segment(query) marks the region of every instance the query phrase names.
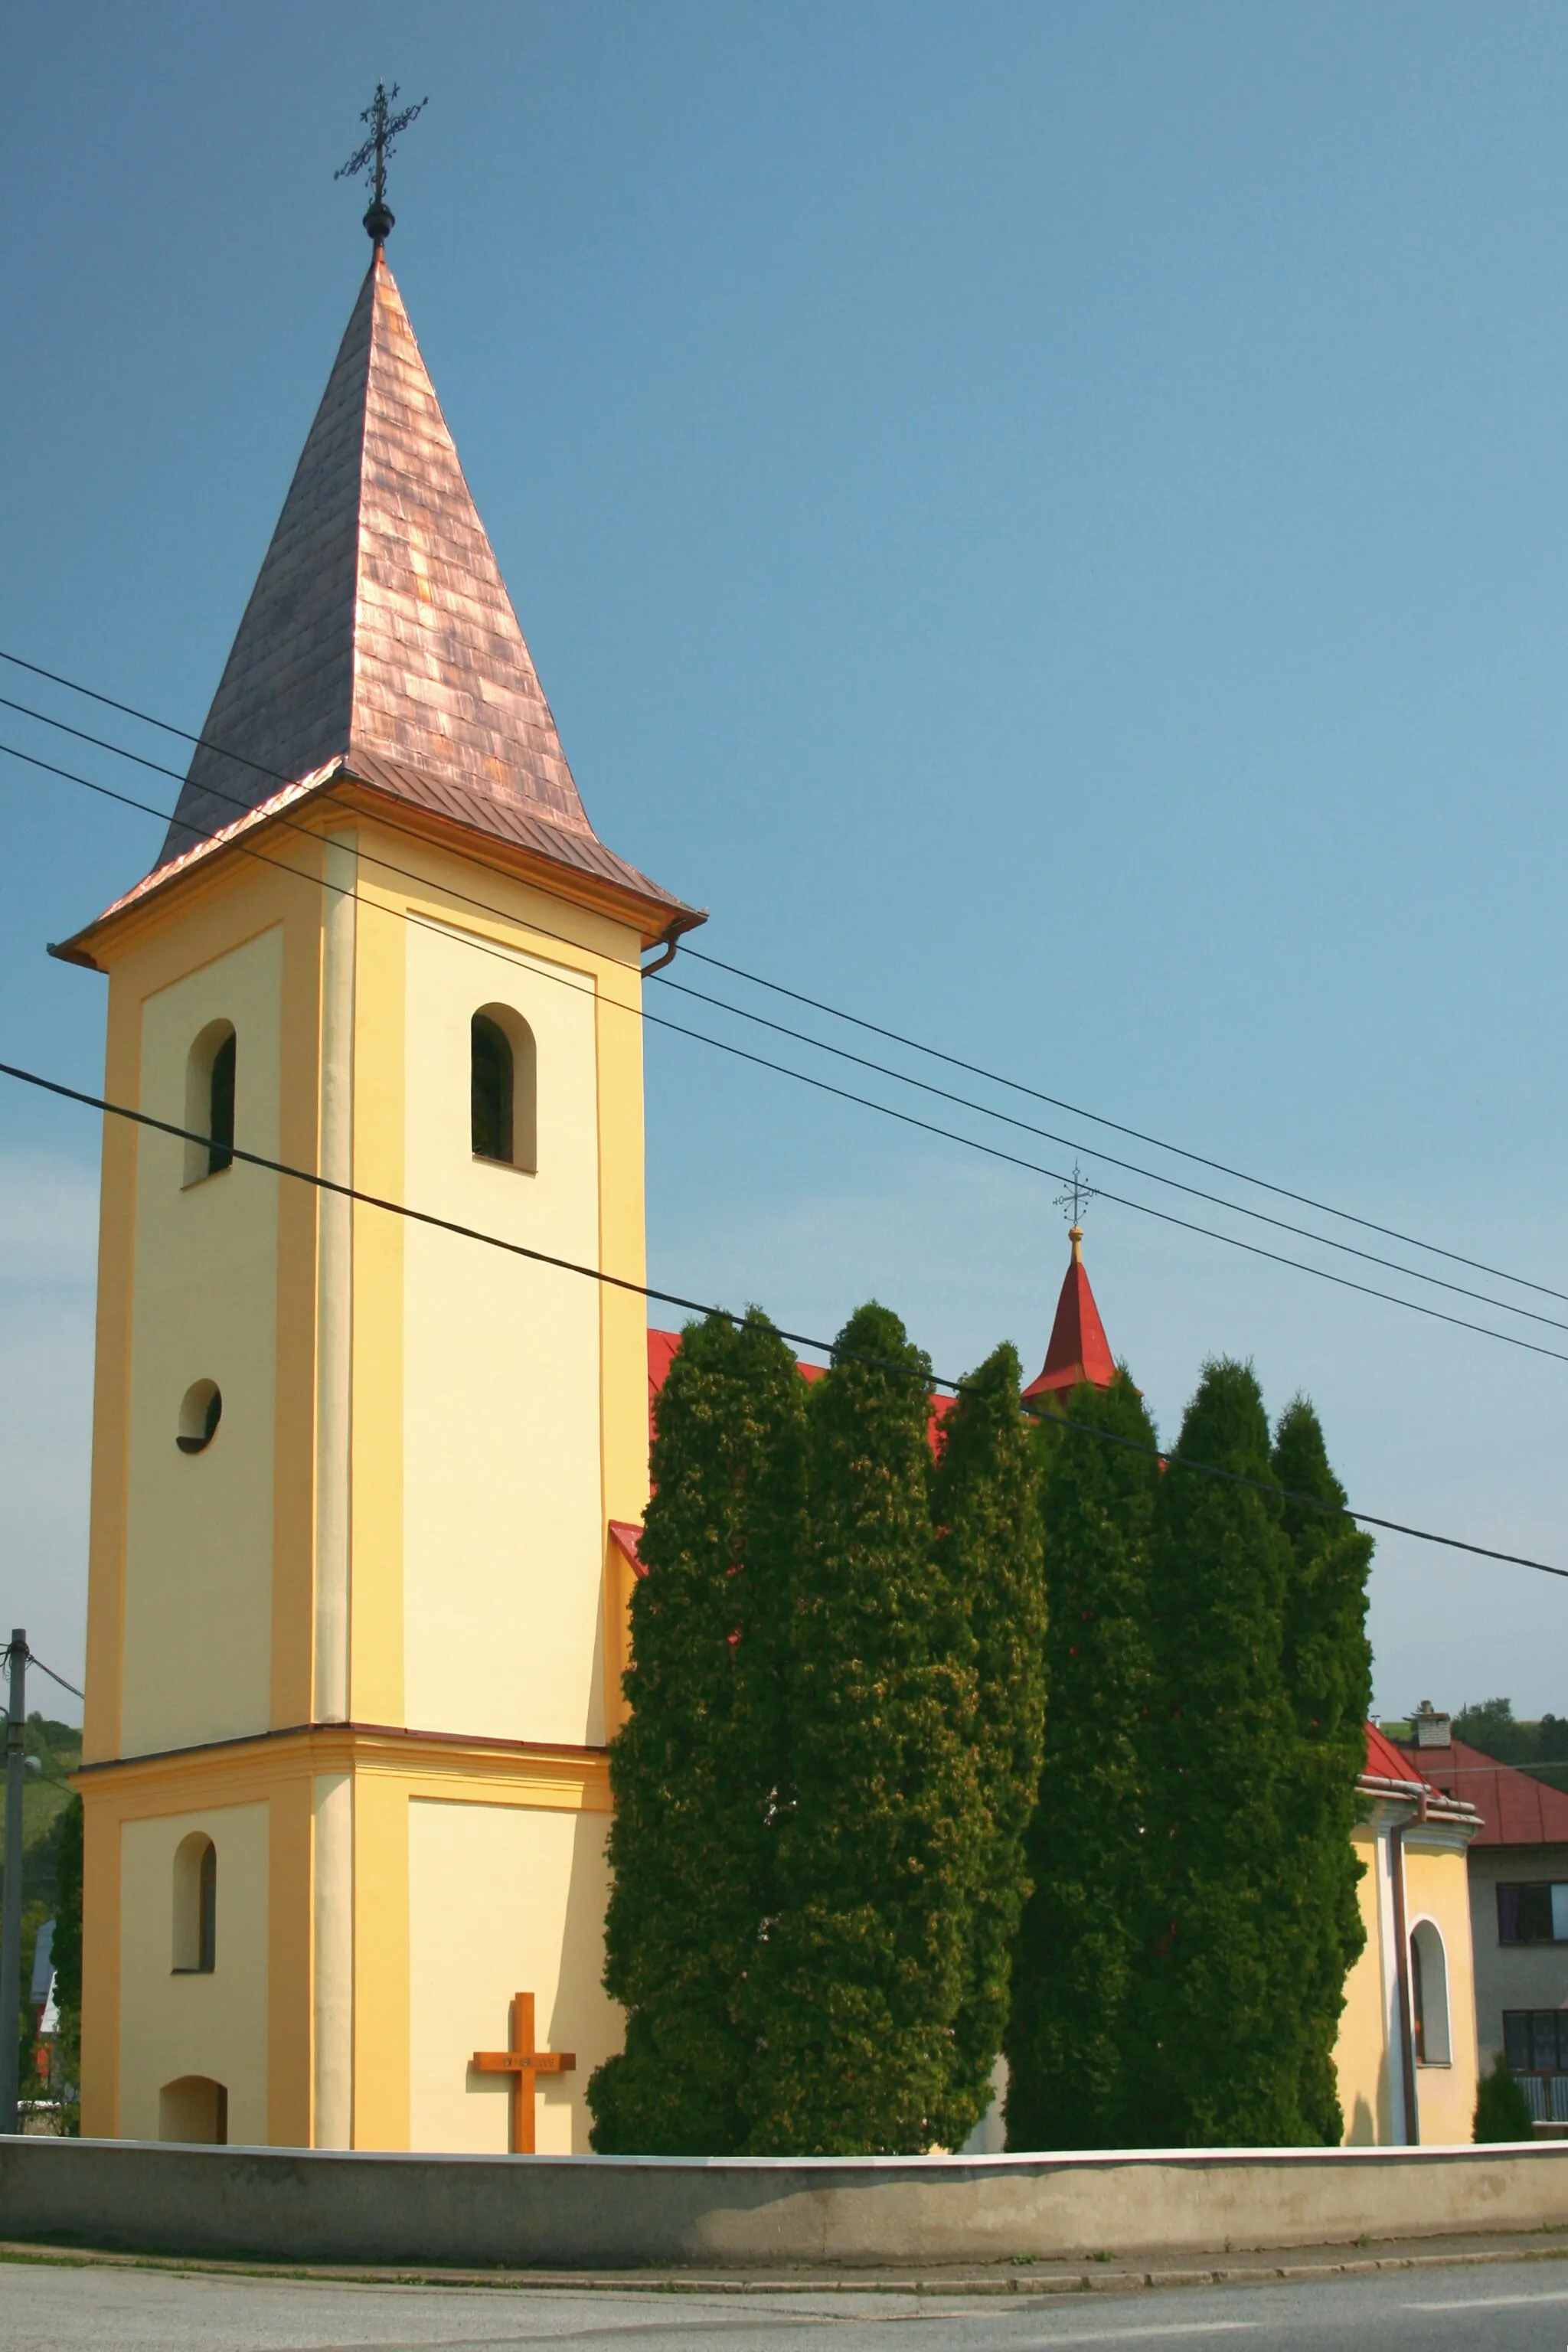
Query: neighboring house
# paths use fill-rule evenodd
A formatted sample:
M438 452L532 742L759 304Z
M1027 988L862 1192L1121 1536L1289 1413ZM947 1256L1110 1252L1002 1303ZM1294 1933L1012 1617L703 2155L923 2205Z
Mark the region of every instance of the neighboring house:
M1359 1783L1363 1807L1353 1840L1366 1868L1359 1891L1367 1944L1346 1981L1344 2011L1335 2053L1346 2141L1350 2145L1443 2145L1470 2141L1479 2077L1467 1851L1481 1826L1473 1807L1415 1773L1407 1759L1375 1727L1367 1727L1367 1768Z
M35 2032L40 2035L49 2035L58 2032L58 2014L54 1999L55 1979L52 1953L56 1924L52 1919L43 1923L38 1929L35 1945L30 1990L30 2004L35 2012Z
M1501 2052L1523 2087L1538 2126L1568 2126L1568 1795L1451 1736L1451 1719L1424 1704L1414 1721L1415 1738L1404 1749L1431 1782L1474 1805L1483 1819L1469 1853L1468 1881L1476 1973L1477 2028L1483 2065Z
M56 1975L52 1957L56 1923L51 1919L40 1925L36 1940L29 1992L37 2044L35 2055L39 2091L47 2089L49 2074L49 2043L58 2035L59 2021L56 1997Z

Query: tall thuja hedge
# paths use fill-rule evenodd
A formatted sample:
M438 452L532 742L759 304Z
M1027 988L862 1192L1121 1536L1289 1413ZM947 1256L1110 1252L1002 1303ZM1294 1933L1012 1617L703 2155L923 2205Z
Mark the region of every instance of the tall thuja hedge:
M1152 1696L1147 1748L1150 1823L1150 1937L1133 2057L1144 2077L1148 2140L1169 2145L1292 2144L1318 2137L1303 2106L1299 2023L1290 2010L1301 1979L1300 1949L1309 1895L1298 1882L1294 1783L1301 1747L1282 1662L1285 1610L1295 1565L1273 1479L1268 1427L1251 1367L1222 1360L1206 1365L1156 1498L1153 1527ZM1184 1460L1231 1472L1254 1486L1183 1470Z
M1020 1367L1016 1349L1005 1344L965 1381L944 1421L931 1494L938 1570L952 1627L946 1646L955 1664L973 1664L974 1714L970 1730L978 1778L979 1821L968 1850L969 1885L963 1990L953 2028L947 2101L936 2116L933 2138L951 2148L961 2146L990 2104L990 2075L1007 2026L1012 1956L1028 1886L1025 1845L1039 1782L1047 1701L1044 1651L1046 1608L1037 1471L1028 1423L1020 1404Z
M801 1541L805 1389L791 1353L765 1319L754 1312L740 1327L719 1316L687 1327L658 1400L648 1507L632 1607L633 1661L626 1685L632 1713L611 1746L613 1886L606 1919L605 1989L626 2008L626 2049L596 2070L587 2087L596 2149L623 2153L721 2154L741 2147L755 2026L750 2013L760 1919L767 1908L771 1831L782 1739L777 1642L781 1596Z
M1046 1646L1048 1705L1039 1801L1029 1833L1026 1867L1033 1885L1018 1940L1005 2048L1008 2061L1007 2144L1031 2149L1139 2145L1149 2137L1145 2078L1136 2060L1149 1889L1145 1754L1151 1692L1151 1533L1159 1474L1153 1428L1124 1368L1106 1391L1082 1383L1064 1400L1065 1418L1131 1443L1116 1444L1043 1415L1037 1430L1048 1619Z
M750 2148L756 2153L917 2152L938 2139L952 2097L955 2023L969 1981L966 1934L971 1898L970 1855L985 1829L973 1746L964 1735L977 1707L973 1666L955 1654L953 1609L936 1559L930 1506L929 1362L890 1312L872 1303L857 1311L838 1336L832 1367L810 1392L808 1410L809 1531L795 1580L787 1667L790 1797L777 1822L776 1906L764 1942Z
M1284 1612L1283 1672L1296 1722L1295 1832L1298 1877L1305 1896L1289 2008L1300 2037L1301 2097L1306 2126L1325 2145L1339 2145L1344 2132L1333 2060L1347 1974L1366 1941L1356 1890L1363 1868L1351 1841L1358 1809L1357 1778L1365 1768L1365 1725L1372 1696L1372 1655L1365 1625L1373 1539L1338 1514L1347 1498L1330 1465L1320 1423L1310 1403L1298 1397L1280 1417L1271 1461L1284 1495L1281 1518L1294 1555Z

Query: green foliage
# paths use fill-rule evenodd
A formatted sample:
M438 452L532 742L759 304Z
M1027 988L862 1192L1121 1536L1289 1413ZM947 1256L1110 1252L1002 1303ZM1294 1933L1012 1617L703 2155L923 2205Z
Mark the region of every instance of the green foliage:
M1454 1735L1494 1759L1518 1767L1559 1789L1568 1788L1568 1719L1548 1712L1538 1720L1516 1718L1510 1700L1505 1696L1467 1705L1453 1717Z
M977 1706L974 1670L952 1654L952 1609L936 1562L929 1504L928 1363L892 1313L873 1304L858 1310L840 1333L831 1370L811 1391L808 1412L809 1531L795 1583L786 1670L793 1787L777 1827L777 1905L764 1944L751 2148L757 2153L916 2152L931 2145L948 2112L953 2076L953 2023L971 1981L966 1944L972 1848L985 1832L975 1755L962 1732Z
M1108 1391L1080 1384L1065 1400L1065 1416L1132 1443L1110 1444L1043 1417L1037 1431L1048 1620L1046 1651L1050 1697L1039 1805L1028 1837L1027 1869L1033 1884L1017 1947L1006 2047L1009 2073L1006 2115L1009 2147L1032 2149L1136 2145L1145 2133L1143 2083L1132 2060L1147 1907L1145 1752L1151 1687L1151 1529L1159 1474L1152 1424L1124 1368Z
M47 1718L36 1710L28 1716L25 1729L25 1755L31 1760L24 1782L23 1853L23 1899L52 1905L55 1888L57 1843L61 1819L71 1798L66 1780L80 1762L81 1735L79 1728ZM0 1863L4 1860L4 1826L0 1821Z
M969 1848L968 1919L963 1988L953 2024L952 2061L947 2099L934 2119L933 2138L951 2148L960 2147L990 2105L992 2070L1007 2026L1012 1957L1028 1887L1025 1843L1038 1790L1046 1716L1044 1567L1037 1472L1029 1425L1019 1401L1020 1368L1016 1350L1005 1344L965 1381L945 1421L931 1496L937 1568L952 1614L944 1645L955 1666L973 1666L975 1714L964 1732L975 1749L980 1820Z
M1510 1698L1503 1696L1467 1704L1453 1717L1453 1729L1458 1737L1500 1761L1517 1763L1524 1761L1532 1745L1528 1734L1532 1727L1516 1719Z
M52 1958L57 1977L56 1997L60 2008L79 2011L81 1997L83 1867L83 1809L81 1796L72 1793L62 1813L56 1852L56 1908Z
M1297 1845L1291 1785L1300 1743L1281 1659L1285 1608L1295 1563L1278 1500L1267 1491L1181 1470L1185 1459L1271 1486L1269 1433L1258 1382L1249 1366L1222 1360L1206 1365L1156 1498L1152 1621L1154 1650L1149 1787L1152 1930L1137 2053L1146 2070L1146 2137L1153 2145L1282 2145L1317 2138L1302 2105L1298 2033L1289 2012L1305 1893L1291 1882Z
M1505 2056L1500 2052L1491 2071L1480 2078L1473 2130L1475 2143L1529 2141L1534 2137L1532 2116L1523 2090L1508 2068Z
M805 1390L792 1356L766 1319L754 1312L739 1327L719 1317L688 1326L659 1398L651 1469L655 1485L639 1550L647 1573L637 1580L632 1605L633 1660L625 1684L633 1712L611 1747L613 1888L606 1922L606 1988L627 2009L626 2049L596 2070L587 2088L596 2149L619 2152L719 2155L743 2145L743 2102L754 2039L752 1969L772 1866L771 1816L779 1779L778 1589L799 1546Z
M1358 1811L1357 1780L1365 1764L1365 1721L1372 1698L1372 1654L1364 1626L1373 1539L1335 1512L1347 1499L1329 1463L1320 1422L1310 1402L1298 1397L1278 1424L1272 1459L1281 1488L1310 1502L1284 1500L1281 1518L1294 1555L1284 1610L1283 1674L1296 1722L1298 1749L1291 1790L1296 1901L1288 1917L1290 1982L1282 2002L1300 2039L1300 2095L1304 2126L1322 2145L1339 2146L1343 2128L1333 2059L1347 1975L1366 1941L1356 1890L1363 1870L1351 1839Z

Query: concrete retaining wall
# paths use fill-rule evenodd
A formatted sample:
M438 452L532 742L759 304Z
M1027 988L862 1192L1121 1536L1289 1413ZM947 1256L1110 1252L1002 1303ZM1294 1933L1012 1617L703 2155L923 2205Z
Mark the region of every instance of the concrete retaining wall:
M0 2137L0 2237L157 2252L287 2260L471 2266L973 2263L1139 2250L1200 2251L1568 2226L1568 2144L1449 2148L1165 2152L879 2159L707 2159L402 2156Z

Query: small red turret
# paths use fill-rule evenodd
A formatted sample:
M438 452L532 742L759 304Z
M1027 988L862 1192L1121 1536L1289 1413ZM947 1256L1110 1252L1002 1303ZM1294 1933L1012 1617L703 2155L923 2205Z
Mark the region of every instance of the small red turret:
M1054 1396L1064 1395L1080 1381L1107 1389L1114 1378L1115 1367L1081 1255L1082 1227L1075 1224L1070 1230L1071 1257L1060 1293L1044 1367L1037 1378L1023 1391L1023 1401L1032 1411L1041 1411Z

